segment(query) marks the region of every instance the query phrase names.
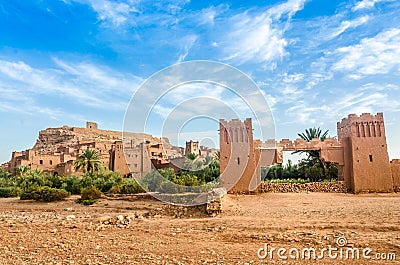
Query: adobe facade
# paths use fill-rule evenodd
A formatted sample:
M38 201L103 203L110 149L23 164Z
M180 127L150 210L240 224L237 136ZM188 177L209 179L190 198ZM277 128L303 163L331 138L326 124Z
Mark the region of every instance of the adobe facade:
M253 139L251 119L247 119L243 122L237 119L229 122L220 119L221 177L235 183L229 183L230 192L248 192L256 190L260 180L260 169L278 163L283 163L283 151L299 151L318 150L323 161L337 163L339 170L339 180L344 180L349 191L356 193L363 192L391 192L400 188L400 160L393 160L389 163L383 114L379 113L375 115L365 113L360 116L352 114L337 123L338 140L330 138L324 140L314 139L308 142L303 139L297 139L293 141L286 139L280 141L270 140L263 143ZM247 161L247 165L234 164L236 160Z
M10 161L1 166L9 172L14 172L15 168L21 165L25 165L32 169L39 169L52 174L65 175L69 175L73 174L80 175L80 172L75 172L74 165L77 155L81 153L88 148L98 150L101 155L101 161L105 166L114 171L118 171L123 175L137 175L141 176L146 173L151 171L152 167L150 161L155 165L163 166L168 163L170 158L182 157L179 147L172 146L167 139L162 139L154 137L150 135L132 133L126 135L130 140L122 142L122 132L103 130L99 129L97 123L91 122L87 122L85 128L65 126L58 128L50 128L40 131L37 141L33 148L20 152L13 152ZM125 157L124 150L126 151L127 157Z
M253 139L253 135L252 120L249 118L242 122L238 119L234 119L230 121L220 120L220 178L222 186L231 192L254 191L262 181L259 177L261 173L261 169L258 165L260 157L260 148L261 142Z
M373 114L365 113L360 116L352 114L337 124L338 135L338 139L343 147L343 151L345 164L343 168L344 179L349 188L355 192L371 191L382 192L389 192L393 191L393 179L389 160L384 123L383 113Z
M185 155L187 155L191 153L198 155L200 155L199 143L198 141L194 141L190 140L191 141L186 141Z

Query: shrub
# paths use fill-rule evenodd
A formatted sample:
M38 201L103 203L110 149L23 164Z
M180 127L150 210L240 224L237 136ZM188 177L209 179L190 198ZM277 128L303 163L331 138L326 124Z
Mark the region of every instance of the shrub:
M70 193L62 189L51 188L46 186L47 187L31 187L21 193L20 198L22 200L32 200L49 202L58 201L62 200L70 196Z
M81 198L83 200L96 199L94 200L101 198L101 194L102 194L100 190L94 186L91 186L93 187L83 189L82 191Z
M100 190L94 186L88 188L84 188L82 191L81 198L77 199L76 202L85 205L91 205L97 202L97 199L101 198L101 194L102 194Z
M70 176L65 179L64 178L64 183L62 183L61 188L71 193L72 194L81 194L81 179L78 177L74 176Z
M30 187L23 191L20 196L20 200L40 200L41 196L41 188L36 186L32 187Z
M53 188L47 187L43 187L41 191L41 200L48 202L59 201L64 199L70 196L70 193L62 189Z
M144 191L143 189L134 178L130 178L125 180L124 180L122 185L119 186L118 193L123 194L132 194L143 193Z
M82 204L86 206L91 205L97 202L98 201L94 199L90 199L84 200L78 199L77 202Z
M18 188L14 187L0 187L0 198L19 197L18 196Z

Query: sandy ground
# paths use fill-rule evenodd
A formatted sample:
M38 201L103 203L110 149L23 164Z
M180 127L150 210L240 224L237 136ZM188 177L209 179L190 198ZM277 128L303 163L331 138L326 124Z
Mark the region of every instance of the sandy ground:
M149 198L102 199L94 206L82 206L74 202L75 197L59 203L40 203L15 199L0 199L0 264L311 264L400 264L400 194L367 194L361 195L318 193L303 193L297 194L270 193L258 195L226 195L223 200L223 213L216 217L208 217L198 209L187 209L170 206ZM321 250L329 246L337 248L337 257L329 257L329 252L323 252L323 259L309 260L307 251L304 258L300 255L304 248L314 248L321 257ZM340 258L339 253L349 248L357 248L360 252L360 259L345 259L345 254ZM266 243L268 247L268 256L263 260L257 253ZM283 248L287 251L281 255L284 259L278 257L276 249L270 258L271 248ZM391 252L396 254L396 260L377 260L377 253L392 259ZM370 259L363 258L362 253L365 248L371 248ZM347 245L340 247L336 244L339 237L341 244L347 241ZM299 259L295 259L296 249L300 252ZM262 257L266 252L260 251Z

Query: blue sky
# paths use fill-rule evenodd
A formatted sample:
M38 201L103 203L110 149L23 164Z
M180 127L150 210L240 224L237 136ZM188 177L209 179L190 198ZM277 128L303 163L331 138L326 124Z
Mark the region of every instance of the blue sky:
M126 107L133 93L143 81L154 73L175 63L192 60L212 60L232 65L251 77L263 91L275 118L277 138L296 138L298 132L312 126L319 126L330 130L330 136L336 136L336 122L351 113L384 112L390 158L400 158L400 17L400 2L395 0L313 1L298 0L280 1L167 1L25 0L0 0L0 113L1 121L0 162L9 160L12 151L28 149L33 146L39 130L65 125L84 126L85 120L97 121L103 129L121 130Z

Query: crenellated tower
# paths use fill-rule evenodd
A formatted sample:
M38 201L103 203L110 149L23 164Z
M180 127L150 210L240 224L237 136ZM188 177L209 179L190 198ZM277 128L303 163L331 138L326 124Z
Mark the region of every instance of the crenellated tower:
M344 150L344 166L340 168L340 175L343 175L346 183L350 190L357 193L366 191L389 192L393 191L393 183L387 147L383 113L377 113L375 116L368 113L364 113L360 116L351 113L347 118L343 118L342 121L337 123L338 140L341 142Z
M220 120L220 161L221 183L231 192L246 192L255 190L258 186L260 182L260 173L258 165L260 155L259 152L258 145L261 145L261 141L253 141L253 131L251 118L248 118L243 122L238 119L234 119L230 121Z

